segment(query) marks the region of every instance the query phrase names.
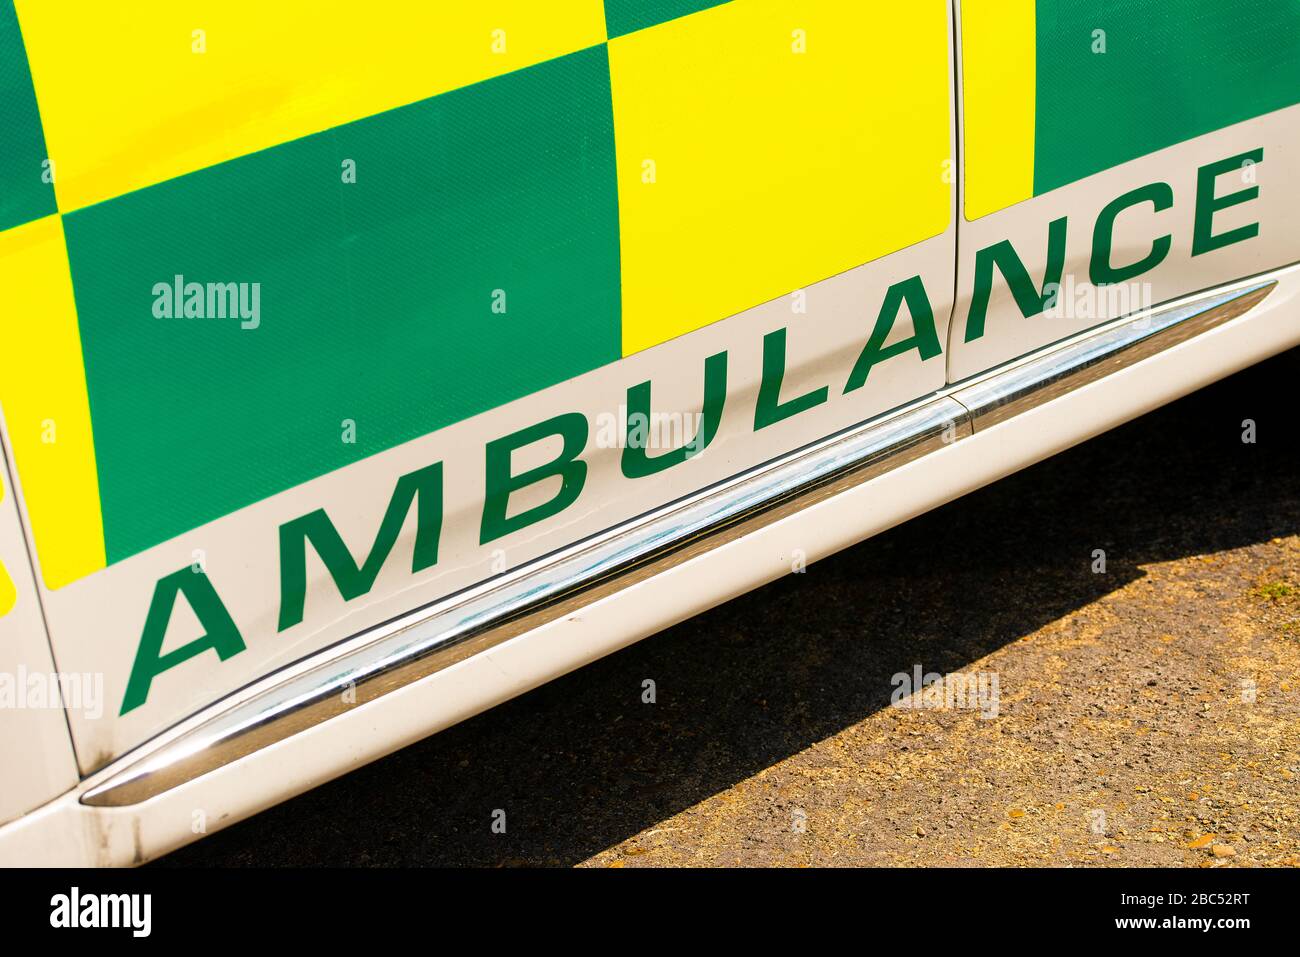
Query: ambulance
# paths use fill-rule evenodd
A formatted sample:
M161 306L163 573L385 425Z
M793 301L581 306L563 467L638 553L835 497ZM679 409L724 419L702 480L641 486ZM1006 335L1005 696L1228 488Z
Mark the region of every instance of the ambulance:
M150 860L1300 343L1300 5L1293 0L474 0L317 0L304 2L0 0L0 863L124 865Z

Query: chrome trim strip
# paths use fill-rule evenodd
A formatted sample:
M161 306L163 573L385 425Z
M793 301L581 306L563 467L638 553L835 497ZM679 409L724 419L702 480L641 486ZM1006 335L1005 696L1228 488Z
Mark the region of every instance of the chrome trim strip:
M1250 287L1212 295L1119 322L1089 336L990 375L986 379L820 441L804 449L454 597L413 612L371 632L372 640L346 653L323 652L324 661L288 680L268 676L261 692L216 714L118 771L82 795L82 803L98 807L120 807L139 803L565 615L869 480L1021 412L1047 402L1243 314L1267 296L1277 282L1264 282Z
M1243 288L1207 296L1127 320L1018 364L979 382L949 393L970 411L972 431L981 431L995 424L1100 379L1244 314L1265 298L1276 286L1276 281L1267 281Z
M219 714L85 793L81 803L105 807L135 804L492 647L797 511L913 460L968 434L965 409L951 399L941 398L816 443L806 449L609 532L556 557L535 562L467 595L433 605L376 630L375 640L350 653L334 657Z

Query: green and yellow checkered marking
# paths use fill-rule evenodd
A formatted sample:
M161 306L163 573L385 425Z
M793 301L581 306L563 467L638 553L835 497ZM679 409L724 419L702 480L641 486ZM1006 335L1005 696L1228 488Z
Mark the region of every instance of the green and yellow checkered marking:
M617 148L622 251L622 340L625 355L649 347L943 232L949 222L951 195L941 176L949 150L948 20L944 3L885 4L737 0L609 42Z
M4 122L4 149L0 151L0 231L56 211L55 201L42 128L35 101L26 55L12 5L0 2L0 113Z
M0 310L4 327L0 331L0 401L46 583L55 588L102 568L106 562L95 451L82 350L62 218L49 215L0 234Z
M965 126L965 216L970 221L1123 163L1201 135L1300 102L1300 4L1293 0L963 0L961 9Z
M46 583L54 588L287 488L938 234L949 225L949 103L947 2L879 6L851 0L556 0L490 0L470 5L318 2L310 15L251 0L76 7L53 0L18 0L4 44L25 44L31 117L54 166L57 211L32 203L0 235L7 360L0 358L0 388ZM154 318L150 290L180 274L188 281L260 284L261 324ZM356 444L339 441L343 421L355 422Z

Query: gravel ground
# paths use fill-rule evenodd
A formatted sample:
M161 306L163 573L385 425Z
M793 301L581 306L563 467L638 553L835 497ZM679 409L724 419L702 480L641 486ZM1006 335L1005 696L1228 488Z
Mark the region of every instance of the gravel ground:
M172 855L162 865L1158 865L1191 866L1300 865L1300 432L1295 417L1300 351L1293 351L633 647ZM895 674L923 671L997 680L997 707L891 707ZM1244 419L1256 422L1256 443L1242 442ZM646 678L656 682L656 703L641 702ZM505 810L506 834L491 830L495 809ZM1105 572L1094 570L1097 549L1105 551Z

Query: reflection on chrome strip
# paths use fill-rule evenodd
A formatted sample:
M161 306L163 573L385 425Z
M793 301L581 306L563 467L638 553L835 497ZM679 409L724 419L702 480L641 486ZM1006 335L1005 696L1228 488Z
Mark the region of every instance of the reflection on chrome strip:
M223 710L112 776L83 795L84 804L109 807L136 804L343 713L680 564L1026 410L1038 406L1245 313L1272 292L1276 282L1208 296L1126 320L993 375L987 379L847 431L477 587L370 631L371 640L350 652L323 652L324 662L290 679L265 678L263 692Z
M1248 287L1206 297L1182 305L1148 313L1105 329L1083 339L1055 349L973 385L956 390L951 395L970 411L973 431L980 431L1030 408L1035 407L1154 355L1247 312L1265 298L1277 285L1273 280Z
M521 569L466 596L429 606L375 631L375 639L225 711L85 794L82 802L102 807L136 803L412 682L714 548L820 500L918 458L967 434L964 409L950 399L942 398L816 443L807 449L607 533L590 542Z

